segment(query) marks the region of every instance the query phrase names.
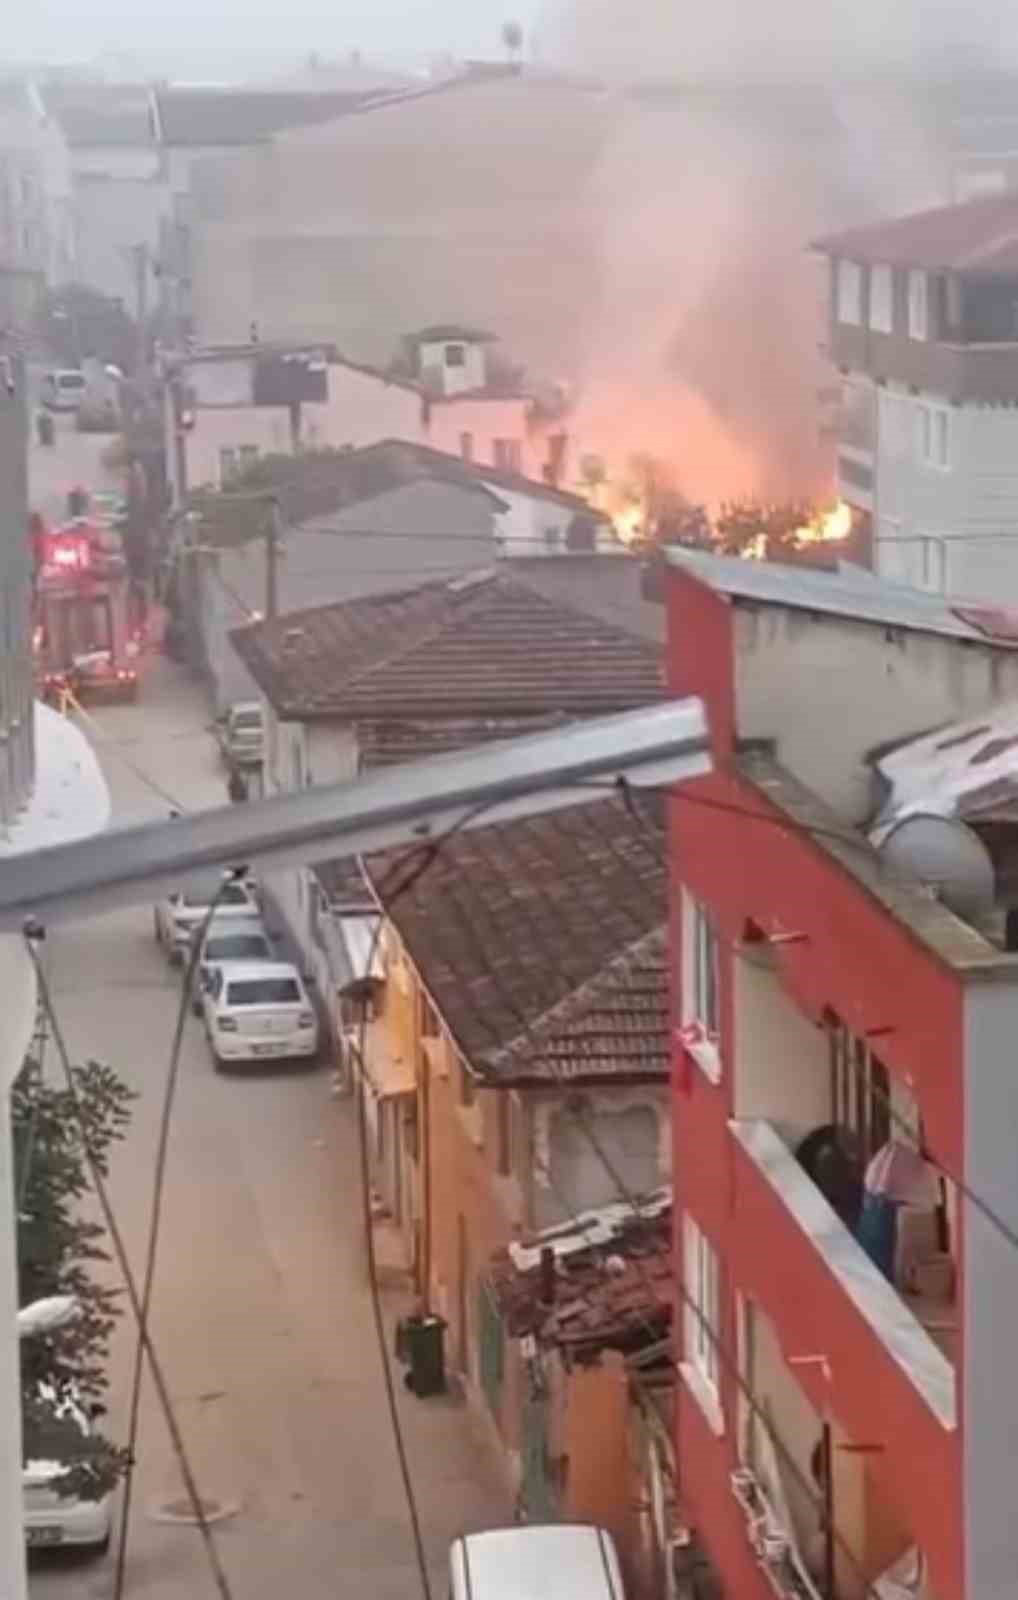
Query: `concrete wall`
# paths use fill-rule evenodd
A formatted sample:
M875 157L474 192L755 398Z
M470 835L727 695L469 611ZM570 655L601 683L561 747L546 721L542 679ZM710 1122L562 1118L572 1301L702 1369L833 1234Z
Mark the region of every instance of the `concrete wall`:
M426 441L435 448L457 456L463 455L463 435L469 435L472 442L471 458L475 463L508 468L508 461L499 462L496 441L515 443L519 449L520 470L524 476L539 476L539 467L528 436L526 400L473 397L465 397L442 402L432 402Z
M208 486L218 489L223 487L221 451L253 448L262 453L288 453L291 449L290 415L287 407L259 407L247 406L206 406L197 410L195 426L185 434L188 489Z
M82 282L106 295L122 298L129 315L135 315L137 307L136 269L129 253L137 245L145 243L154 254L158 247L161 218L166 214L169 194L162 183L150 176L122 178L99 174L75 177L73 200L78 274Z
M380 373L363 371L341 363L330 363L328 367L328 402L324 405L305 405L302 409L303 440L310 447L362 447L386 438L422 442L426 439L424 398L417 390L403 383L387 381Z
M1018 1193L1014 1180L1018 1127L1018 1096L1013 1065L1018 1013L1018 989L1014 980L970 984L965 997L964 1076L965 1180L1013 1236L1010 1240L972 1202L962 1205L963 1374L965 1546L965 1594L973 1600L1006 1600L1013 1592L1018 1562L1018 1520L1014 1517L1013 1464L1018 1457L1018 1392L1014 1383L1008 1330L1018 1326L1018 1253L1012 1239L1018 1231Z
M451 339L447 341L422 343L418 348L418 376L443 394L450 395L484 387L486 376L485 350L483 345L466 343L461 340ZM447 360L447 350L450 345L459 347L463 353L462 365L450 365Z
M766 945L761 945L732 961L734 1048L732 1097L734 1115L741 1119L763 1118L774 1123L792 1147L812 1130L831 1120L830 1051L825 1031L802 1013L782 987L777 971L767 969Z
M867 818L871 807L870 777L861 764L862 754L883 741L916 734L1018 696L1018 653L915 632L895 631L867 623L770 606L753 607L733 607L737 686L736 693L739 733L745 737L777 737L781 762L853 823Z
M647 1194L666 1182L670 1171L669 1092L664 1087L612 1088L582 1094L583 1108L577 1107L575 1095L566 1106L560 1093L535 1098L534 1123L535 1172L533 1198L533 1222L538 1229L562 1221L579 1212L612 1203L618 1199L617 1173L631 1194ZM609 1173L604 1156L613 1170Z

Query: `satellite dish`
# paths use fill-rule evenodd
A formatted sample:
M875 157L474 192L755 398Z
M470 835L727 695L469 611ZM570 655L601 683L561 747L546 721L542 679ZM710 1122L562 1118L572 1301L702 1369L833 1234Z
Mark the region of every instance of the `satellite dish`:
M966 922L978 922L991 913L995 902L995 871L989 852L974 831L961 821L929 814L913 814L892 825L879 845L880 856L891 868L934 888L939 899Z

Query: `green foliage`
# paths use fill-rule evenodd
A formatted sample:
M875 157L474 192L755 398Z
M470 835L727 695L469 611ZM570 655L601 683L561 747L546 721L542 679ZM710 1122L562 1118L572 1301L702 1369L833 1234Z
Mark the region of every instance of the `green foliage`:
M63 1495L97 1499L110 1490L126 1467L125 1454L97 1431L87 1438L67 1408L72 1400L86 1410L100 1403L107 1386L106 1367L111 1333L120 1310L119 1292L96 1278L109 1261L103 1227L82 1212L90 1184L86 1153L91 1152L105 1177L112 1146L125 1136L134 1095L111 1068L92 1061L74 1069L80 1123L70 1091L45 1082L37 1062L29 1059L14 1085L11 1100L15 1192L18 1200L18 1289L20 1306L54 1295L74 1295L81 1314L65 1327L21 1340L24 1459L59 1459L69 1468L52 1486Z

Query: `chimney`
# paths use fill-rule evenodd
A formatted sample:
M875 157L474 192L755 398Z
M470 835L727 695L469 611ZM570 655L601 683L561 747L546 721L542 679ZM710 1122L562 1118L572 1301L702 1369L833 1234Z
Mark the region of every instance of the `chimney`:
M555 1254L553 1248L549 1246L543 1246L540 1253L539 1274L539 1301L542 1306L549 1307L554 1304L556 1295L556 1269Z

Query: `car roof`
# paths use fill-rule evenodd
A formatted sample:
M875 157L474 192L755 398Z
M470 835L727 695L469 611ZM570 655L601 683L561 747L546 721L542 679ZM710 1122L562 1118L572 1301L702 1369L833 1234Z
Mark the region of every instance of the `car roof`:
M290 977L300 982L300 976L296 967L292 963L257 961L231 963L228 982L256 980L260 978L281 977Z
M528 1525L488 1530L463 1536L454 1544L451 1554L454 1576L459 1565L464 1600L547 1600L550 1574L554 1574L555 1600L598 1600L602 1597L624 1600L620 1573L611 1537L596 1526L577 1524Z
M260 915L254 909L235 914L223 914L219 911L214 912L206 930L205 939L220 936L234 936L255 933L259 933L267 936L265 925Z
M234 715L240 713L253 713L262 714L262 704L258 701L242 701L233 703L229 709L229 714Z
M195 898L205 895L209 904L225 882L244 889L243 883L233 879L227 879L223 873L216 871L210 872L191 877L179 886L179 893Z

